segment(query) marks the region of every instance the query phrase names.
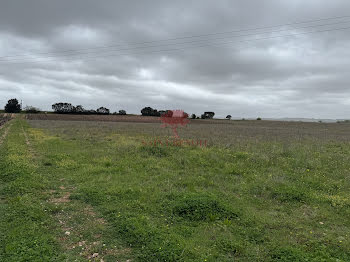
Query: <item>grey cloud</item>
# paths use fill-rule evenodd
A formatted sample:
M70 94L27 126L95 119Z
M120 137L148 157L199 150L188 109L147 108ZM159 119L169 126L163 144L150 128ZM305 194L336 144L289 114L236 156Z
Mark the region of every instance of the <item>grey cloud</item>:
M114 50L141 46L134 43L250 28L345 15L350 8L350 4L347 0L325 1L254 1L183 1L166 1L162 0L144 1L117 1L107 0L98 2L93 0L59 1L35 0L31 1L3 0L0 9L0 57L16 54L28 54L27 63L22 57L19 63L0 62L0 104L13 97L23 99L25 104L31 104L49 110L51 104L60 101L67 101L93 109L104 104L114 110L123 109L136 114L145 106L180 109L198 114L206 110L214 110L219 117L228 114L239 117L319 117L346 118L349 113L349 88L348 69L350 65L349 30L310 34L246 42L240 42L254 37L241 37L229 39L203 38L204 42L172 45L164 45L172 42L156 42L159 47L112 52L111 49L84 49L102 46L115 46ZM77 56L72 55L51 57L44 53L75 49L84 50L92 54ZM299 33L306 30L296 29L281 34ZM158 51L183 47L185 49L170 52ZM332 28L350 26L350 22L344 25L328 26ZM181 43L195 39L182 39L174 42ZM210 42L214 45L197 47ZM278 33L274 33L260 36L272 36Z

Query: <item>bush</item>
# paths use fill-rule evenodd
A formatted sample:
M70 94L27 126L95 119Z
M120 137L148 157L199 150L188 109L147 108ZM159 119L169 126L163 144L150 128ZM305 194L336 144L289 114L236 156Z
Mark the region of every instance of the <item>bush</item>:
M196 119L196 115L194 114L192 114L191 117L191 119Z
M258 120L260 120L258 121L262 120L259 116L257 119Z
M21 112L21 106L18 102L18 100L14 98L15 99L12 99L8 100L8 102L5 107L5 112L8 113L17 113Z
M231 120L232 116L231 115L227 115L226 118L226 119Z
M29 113L33 114L38 113L41 111L40 109L33 106L26 106L24 109L25 113Z
M119 113L117 114L122 115L126 115L126 111L124 110L119 110Z

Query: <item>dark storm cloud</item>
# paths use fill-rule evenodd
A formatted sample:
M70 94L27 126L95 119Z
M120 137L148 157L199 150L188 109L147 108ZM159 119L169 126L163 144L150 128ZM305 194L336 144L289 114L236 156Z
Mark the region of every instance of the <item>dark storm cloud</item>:
M27 57L13 57L7 59L20 59L16 62L0 62L0 102L2 106L8 98L16 97L24 100L24 104L39 106L43 109L50 109L52 102L65 101L83 105L87 108L105 105L114 110L123 109L136 114L141 108L148 105L159 108L181 108L188 112L200 113L206 110L214 110L220 117L229 114L238 117L313 117L342 118L348 116L350 107L348 69L350 65L349 30L344 30L276 38L278 34L287 35L316 30L321 28L302 29L286 27L276 29L290 29L283 32L269 32L275 29L235 33L241 37L225 34L202 38L200 42L192 42L197 38L187 38L174 41L159 41L163 39L229 31L346 15L350 9L350 4L347 0L324 1L232 1L228 0L214 1L168 1L160 0L146 1L84 0L66 1L40 0L24 1L14 0L8 1L0 0L0 58L23 53ZM48 54L62 51L79 50L84 54L77 56L68 52L51 58ZM350 23L325 26L320 29L350 27ZM310 25L325 24L335 21L322 21ZM135 43L158 41L140 46ZM241 36L259 32L261 35ZM92 49L108 45L109 48ZM254 40L267 37L271 39ZM152 45L156 47L139 48Z

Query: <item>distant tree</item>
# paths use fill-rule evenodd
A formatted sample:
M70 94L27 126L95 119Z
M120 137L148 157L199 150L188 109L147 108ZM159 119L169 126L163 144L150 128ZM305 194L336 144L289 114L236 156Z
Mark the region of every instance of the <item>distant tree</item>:
M215 113L213 112L203 112L205 113L201 115L201 118L204 119L212 119L214 117Z
M104 107L101 107L96 110L97 114L103 114L108 115L110 112L110 110Z
M124 110L119 110L119 115L126 115L126 111Z
M91 110L86 110L85 113L88 114L97 114L96 110L90 109Z
M206 116L206 118L211 119L214 117L215 113L213 112L206 112L204 113Z
M158 115L159 113L160 116L167 115L169 118L170 114L172 117L173 111L171 110L160 110L155 114Z
M52 108L56 113L65 114L73 113L74 111L74 106L72 104L68 103L63 103L62 102L58 103L54 104L53 103Z
M25 113L32 113L30 114L39 113L41 110L40 109L33 106L26 106L24 109Z
M226 118L226 119L231 120L232 116L231 115L227 115Z
M153 112L153 108L149 107L146 107L142 109L141 112L142 116L151 116Z
M192 114L191 117L191 119L196 119L196 115L194 114Z
M196 119L200 119L199 115L198 117L197 115Z
M85 113L85 110L82 105L76 105L78 106L74 107L74 112L78 114L82 114Z
M9 102L5 105L5 112L8 113L17 113L21 112L21 106L18 102L18 100L14 98L15 99L11 99L7 101Z
M260 120L258 121L262 120L259 116L257 119L258 120Z
M160 112L157 111L157 109L154 109L150 107L146 107L142 109L141 112L142 116L160 116Z

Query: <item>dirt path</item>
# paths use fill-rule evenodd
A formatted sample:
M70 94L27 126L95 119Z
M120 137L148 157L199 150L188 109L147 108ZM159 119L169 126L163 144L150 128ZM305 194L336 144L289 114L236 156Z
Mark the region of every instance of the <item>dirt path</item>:
M131 262L131 259L117 260L105 260L107 256L118 257L125 257L132 251L129 249L121 249L114 245L115 246L108 244L103 241L103 234L105 233L108 226L107 222L101 216L97 214L91 206L78 200L72 199L71 196L75 194L76 188L70 185L65 179L61 178L59 181L59 186L55 189L48 192L50 197L48 201L57 211L54 216L56 221L58 222L61 233L59 240L60 244L67 253L69 258L74 258L78 256L84 258L88 261L98 261L102 262L107 261L122 261Z
M75 261L78 257L91 261L97 261L101 262L108 261L132 262L127 258L131 251L130 249L122 249L115 244L105 243L104 238L104 234L106 234L108 226L107 222L89 205L80 201L70 197L76 193L76 188L68 181L64 178L53 175L50 179L53 185L51 190L45 193L48 197L47 204L50 210L57 210L53 213L54 219L57 223L56 227L59 232L58 241L67 255L67 261ZM22 125L22 129L28 149L33 157L37 159L41 158L40 154L35 150L25 128ZM47 172L50 173L51 166L46 166ZM118 258L116 261L114 258Z
M4 132L0 138L0 144L1 146L6 137L8 133L10 127L10 123L9 125L6 125L6 128L5 125L0 126L0 130L4 128L5 128L5 131Z

